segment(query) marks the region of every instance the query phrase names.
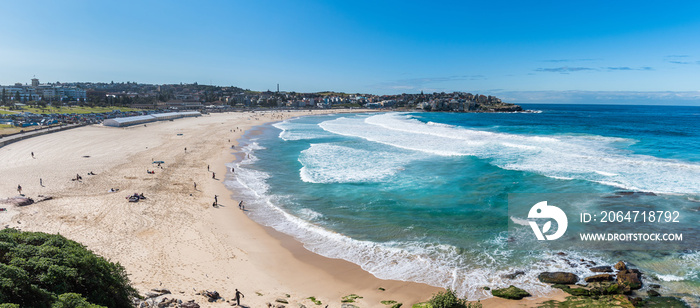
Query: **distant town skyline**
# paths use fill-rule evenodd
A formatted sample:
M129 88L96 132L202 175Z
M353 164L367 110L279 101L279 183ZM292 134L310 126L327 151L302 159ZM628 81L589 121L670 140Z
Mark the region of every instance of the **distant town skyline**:
M380 94L462 91L495 95L513 103L571 101L601 98L621 103L661 100L661 104L700 104L700 1L681 1L666 5L629 1L601 2L519 2L434 1L427 4L416 1L307 1L300 3L285 1L225 1L183 2L178 1L120 2L71 1L57 2L40 0L29 2L5 2L0 26L6 29L0 55L0 84L28 83L34 76L43 82L132 82L156 84L198 83L246 88L259 91L272 90L307 92L331 91Z

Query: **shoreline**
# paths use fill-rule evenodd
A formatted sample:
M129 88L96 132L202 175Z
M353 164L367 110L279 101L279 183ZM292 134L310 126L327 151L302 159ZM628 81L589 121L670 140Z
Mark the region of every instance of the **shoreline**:
M28 139L0 148L0 171L9 176L0 187L1 198L16 196L15 182L21 183L27 196L51 195L54 199L4 212L0 218L2 225L28 231L59 233L86 246L104 257L125 267L134 286L143 294L154 288L169 288L175 298L195 300L204 307L229 306L226 302L207 303L205 297L195 294L202 290L216 290L228 300L238 287L245 295L243 304L250 307L261 307L289 294L288 302L314 306L308 298L313 296L332 307L340 307L340 298L353 293L365 297L356 302L361 307L383 307L380 300L395 300L406 305L426 300L442 289L418 283L378 279L351 262L327 258L305 249L302 243L269 227L262 226L235 208L238 200L223 183L227 163L234 161L238 149L231 149L247 130L263 124L293 117L324 113L338 113L338 110L310 112L253 113L230 113L123 128L110 128L94 125ZM485 307L532 306L547 300L564 298L563 292L554 292L552 296L516 301L494 298L482 301ZM138 203L127 203L123 196L142 191L148 199ZM211 208L214 195L219 195L222 207ZM165 160L164 169L159 169L150 163L154 160ZM77 173L84 175L82 182L69 181ZM207 165L219 176L214 180L206 169ZM107 193L110 187L121 189L116 193ZM36 159L29 158L29 151L38 153ZM88 171L96 172L96 176L85 176ZM155 167L155 175L145 173ZM46 186L39 186L39 177ZM365 112L359 109L346 112ZM197 182L197 191L191 186Z

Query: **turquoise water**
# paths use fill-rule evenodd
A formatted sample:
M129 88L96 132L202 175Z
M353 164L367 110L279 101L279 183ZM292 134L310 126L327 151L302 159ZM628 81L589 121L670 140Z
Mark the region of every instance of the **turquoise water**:
M492 296L483 287L506 287L513 283L536 295L546 295L551 289L534 278L543 270L567 270L586 277L591 273L580 263L581 259L609 265L623 259L647 272L646 282L662 283L663 294L677 294L692 303L700 303L700 252L692 250L678 252L636 251L591 251L565 250L566 256L557 255L557 251L524 251L508 249L508 193L595 193L610 194L624 190L655 192L659 197L647 200L654 209L679 209L687 220L700 221L700 107L530 105L524 107L537 113L458 114L454 113L393 113L345 114L296 118L260 128L261 135L246 135L241 144L247 158L231 164L237 169L227 184L246 201L249 214L254 220L296 237L310 250L325 256L351 261L380 278L423 282L436 286L452 288L472 300ZM521 269L527 273L513 280L499 277Z

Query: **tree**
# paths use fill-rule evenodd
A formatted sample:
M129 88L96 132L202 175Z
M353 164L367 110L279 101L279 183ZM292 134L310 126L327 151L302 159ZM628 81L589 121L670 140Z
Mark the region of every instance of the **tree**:
M2 100L2 105L5 105L6 103L6 90L4 87L2 90L2 95L1 102Z

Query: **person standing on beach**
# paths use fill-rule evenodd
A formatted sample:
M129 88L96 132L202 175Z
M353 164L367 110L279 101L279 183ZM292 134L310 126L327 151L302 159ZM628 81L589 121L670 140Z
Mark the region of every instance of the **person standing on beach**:
M198 183L194 182L194 189L197 190L197 184Z
M236 301L236 305L239 306L241 305L240 300L241 297L245 297L244 296L238 289L235 289L236 293L235 294Z
M207 169L209 172L210 170L210 166L208 164Z
M216 179L215 176L215 172L212 172L212 179Z
M17 190L20 195L22 195L22 189L21 185L18 185Z
M42 186L45 186L43 184L43 180L44 179L40 178L40 186L44 187Z
M218 195L215 195L214 197L215 201L214 204L217 205L218 205Z
M31 152L31 157L34 158L35 158L34 154L35 153Z

